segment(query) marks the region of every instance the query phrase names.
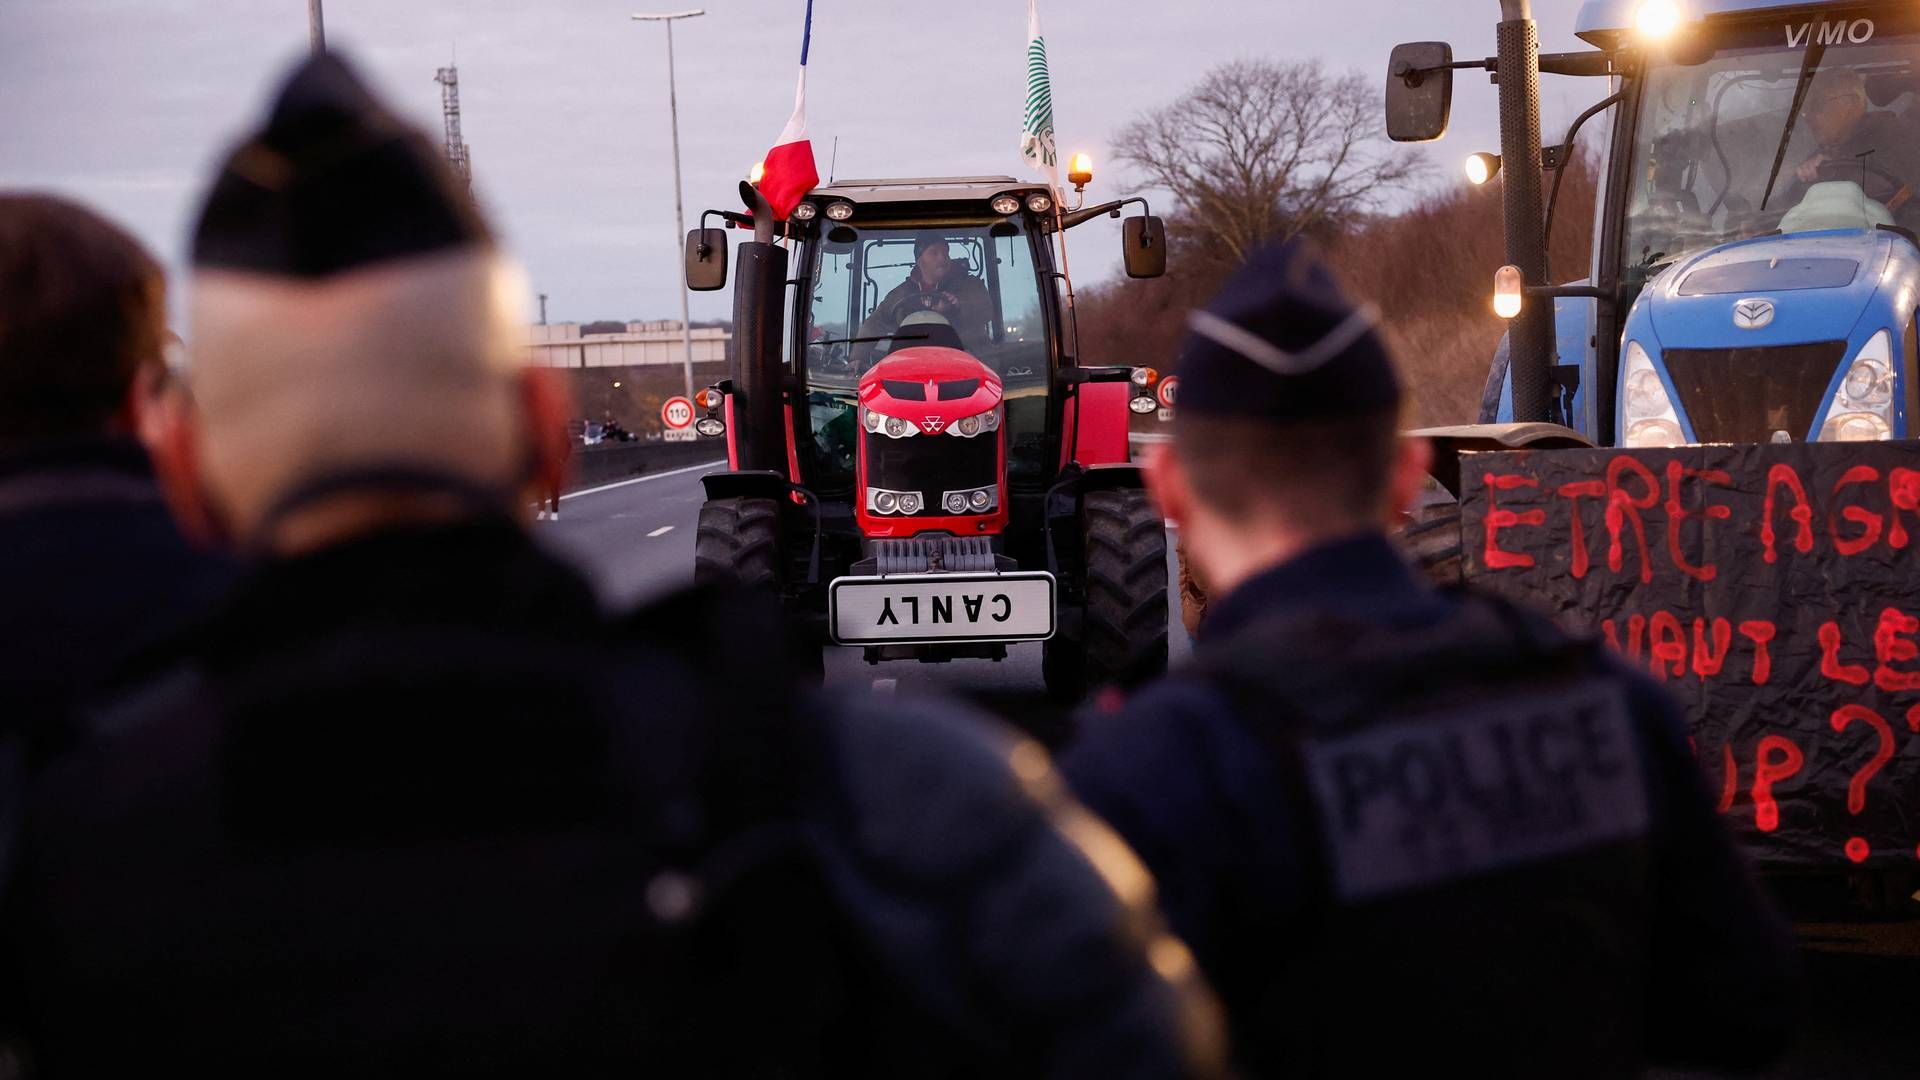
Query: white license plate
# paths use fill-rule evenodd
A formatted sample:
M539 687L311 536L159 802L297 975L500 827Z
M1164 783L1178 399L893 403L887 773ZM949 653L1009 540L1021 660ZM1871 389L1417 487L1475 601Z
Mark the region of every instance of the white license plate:
M829 587L829 618L834 640L840 644L975 642L1038 640L1051 637L1055 628L1055 580L1046 572L999 574L932 574L836 578Z

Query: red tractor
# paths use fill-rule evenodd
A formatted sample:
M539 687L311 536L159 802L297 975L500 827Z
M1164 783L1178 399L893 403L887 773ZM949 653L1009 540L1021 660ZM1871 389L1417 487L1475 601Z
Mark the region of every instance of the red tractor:
M706 477L696 550L696 580L733 580L778 592L795 618L802 654L817 664L825 644L862 648L866 660L1004 659L1012 642L1042 641L1047 687L1062 699L1162 672L1167 659L1166 544L1163 523L1146 496L1126 438L1130 413L1156 409L1149 368L1082 366L1075 357L1071 286L1054 259L1059 233L1139 199L1063 211L1048 187L1006 177L842 181L816 189L783 221L776 221L751 186L742 185L749 213L707 212L757 233L738 247L731 377L699 395L701 434L726 438L729 470ZM1159 219L1143 214L1124 221L1125 264L1133 278L1165 272L1164 233ZM689 287L716 290L727 283L726 230L702 228L688 237Z

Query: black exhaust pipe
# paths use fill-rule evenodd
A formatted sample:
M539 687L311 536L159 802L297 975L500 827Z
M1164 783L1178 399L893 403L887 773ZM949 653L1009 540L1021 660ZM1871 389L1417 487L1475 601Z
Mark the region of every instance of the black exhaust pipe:
M1497 27L1497 72L1502 140L1504 210L1507 262L1519 269L1525 286L1548 286L1543 197L1538 28L1531 17L1529 0L1501 0L1503 20ZM1521 314L1509 323L1513 418L1517 422L1550 420L1554 335L1551 300L1525 302Z
M737 249L734 306L733 360L730 371L740 469L745 470L771 470L786 474L787 467L783 409L782 323L788 252L777 244L757 242L742 243Z

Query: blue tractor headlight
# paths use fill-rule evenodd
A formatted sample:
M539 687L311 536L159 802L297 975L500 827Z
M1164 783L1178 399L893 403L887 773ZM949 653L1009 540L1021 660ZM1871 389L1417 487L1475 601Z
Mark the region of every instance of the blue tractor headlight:
M1892 438L1891 414L1896 380L1892 360L1892 340L1889 331L1881 330L1871 337L1855 356L1836 391L1818 437L1820 441L1876 441Z
M1683 445L1686 441L1670 396L1644 347L1637 341L1629 341L1625 350L1623 366L1622 444L1629 447L1658 447Z

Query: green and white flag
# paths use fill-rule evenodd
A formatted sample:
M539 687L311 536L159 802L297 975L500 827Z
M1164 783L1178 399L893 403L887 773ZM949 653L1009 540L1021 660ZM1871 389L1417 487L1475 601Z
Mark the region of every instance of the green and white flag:
M1051 187L1058 187L1057 159L1051 87L1045 46L1037 13L1037 0L1029 0L1029 23L1027 52L1028 90L1021 144L1022 155L1034 166L1043 171Z

